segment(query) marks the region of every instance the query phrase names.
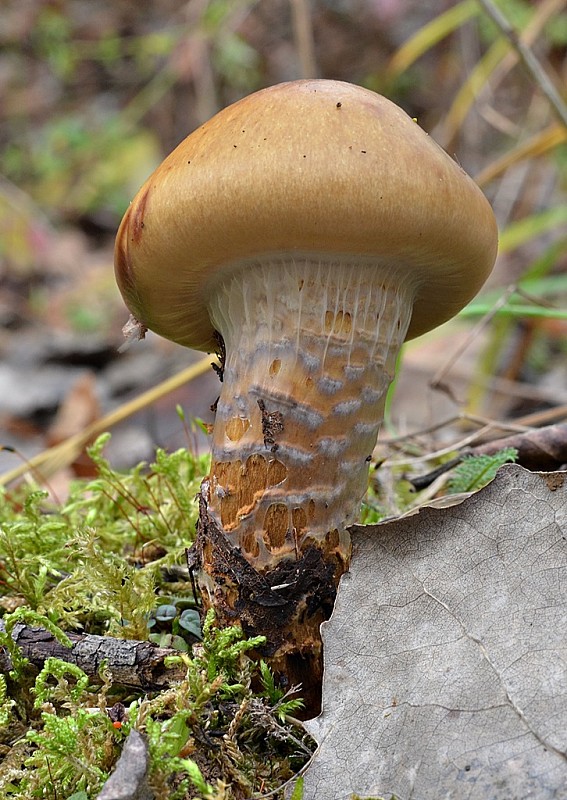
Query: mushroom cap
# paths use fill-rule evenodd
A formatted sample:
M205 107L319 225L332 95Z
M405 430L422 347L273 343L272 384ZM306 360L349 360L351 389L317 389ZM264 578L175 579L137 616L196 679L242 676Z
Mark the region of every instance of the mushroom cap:
M129 310L145 327L184 345L209 352L217 347L207 307L215 287L236 269L271 260L313 258L332 265L344 260L367 262L408 273L415 288L415 302L407 338L418 336L454 316L478 291L493 267L497 249L497 227L491 207L472 179L398 106L376 93L351 84L329 80L302 80L276 85L253 94L224 109L182 141L147 180L128 209L118 231L115 252L115 276Z

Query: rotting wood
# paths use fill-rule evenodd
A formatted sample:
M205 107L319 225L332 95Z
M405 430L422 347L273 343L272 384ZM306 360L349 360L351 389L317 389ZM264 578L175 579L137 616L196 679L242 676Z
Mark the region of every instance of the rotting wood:
M61 643L46 629L17 623L12 630L12 638L23 654L36 668L41 669L48 658L53 657L78 666L90 677L96 677L105 660L115 683L148 691L159 691L183 680L187 669L182 665L175 665L170 668L165 665L165 658L180 655L178 651L168 648L162 648L150 642L134 640L122 640L114 638L89 634L65 633L73 644L70 648ZM6 647L0 647L0 670L4 673L12 669L11 659ZM5 632L5 624L0 619L0 631Z
M320 549L314 546L304 549L295 560L288 559L280 562L273 568L262 572L257 571L237 547L233 547L208 510L205 486L199 497L200 510L196 541L188 556L192 566L208 576L214 585L214 605L217 621L221 626L239 624L247 637L266 636L266 644L257 648L257 655L268 659L272 668L287 687L301 685L306 704L306 713L318 713L323 664L319 630L321 623L330 617L336 595L336 565L326 560ZM208 599L205 591L202 599Z
M276 452L278 448L276 437L284 431L283 415L280 411L268 412L266 408L265 403L262 399L258 399L257 403L261 413L261 419L263 438L265 447L269 448L272 453Z

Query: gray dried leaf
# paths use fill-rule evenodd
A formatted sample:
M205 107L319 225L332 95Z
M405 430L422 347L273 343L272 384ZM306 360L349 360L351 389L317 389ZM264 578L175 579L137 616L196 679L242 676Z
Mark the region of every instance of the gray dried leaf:
M385 524L353 528L354 556L350 573L343 576L333 616L324 626L325 666L322 715L306 724L320 746L305 774L304 800L345 800L353 794L407 800L528 800L567 798L567 473L531 473L515 465L506 465L491 484L456 507L445 509L425 508L417 515Z

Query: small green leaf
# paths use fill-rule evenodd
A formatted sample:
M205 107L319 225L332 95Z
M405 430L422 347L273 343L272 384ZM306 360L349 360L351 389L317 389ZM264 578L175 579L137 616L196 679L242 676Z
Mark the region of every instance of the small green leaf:
M448 485L448 492L452 494L476 491L484 486L494 478L499 467L508 462L515 462L519 453L515 448L507 447L492 455L473 455L465 456L461 462L455 469Z
M156 620L160 622L166 623L171 622L176 618L177 614L177 608L173 605L169 604L160 605L156 610L155 615Z
M202 639L200 617L199 612L194 609L185 609L182 613L179 619L179 627L186 631L198 639Z

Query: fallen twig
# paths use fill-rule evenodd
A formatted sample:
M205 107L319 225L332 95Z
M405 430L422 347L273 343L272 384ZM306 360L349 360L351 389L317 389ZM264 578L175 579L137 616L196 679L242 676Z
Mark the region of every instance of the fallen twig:
M71 649L62 644L46 629L17 623L12 632L12 638L24 656L37 668L42 668L47 658L54 657L77 666L89 676L97 676L104 660L111 673L115 683L148 691L157 691L167 688L180 681L185 677L186 669L181 663L168 668L165 663L166 658L181 655L178 651L168 648L162 648L148 641L125 640L89 634L66 633L72 644ZM12 669L12 662L6 647L0 647L0 671L4 673ZM0 619L0 631L5 632L5 624Z
M457 456L426 474L409 479L416 490L421 490L426 488L441 475L453 468L467 456L492 455L507 447L515 448L518 452L517 463L527 469L535 471L554 471L567 464L567 423L562 423L498 438L486 443L470 447L463 448Z
M160 398L208 371L212 365L210 357L206 356L181 372L169 378L92 423L79 433L72 436L60 443L42 451L11 471L0 475L0 486L6 485L28 473L41 482L45 482L45 478L71 463L83 449L99 435L107 431L120 422L152 404Z

